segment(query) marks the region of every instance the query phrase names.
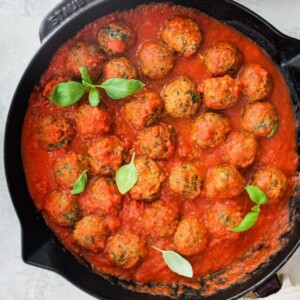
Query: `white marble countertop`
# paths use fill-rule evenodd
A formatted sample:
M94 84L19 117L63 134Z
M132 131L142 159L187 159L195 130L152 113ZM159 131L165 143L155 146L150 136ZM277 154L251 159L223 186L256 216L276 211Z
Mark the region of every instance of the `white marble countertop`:
M42 19L49 9L59 2L58 0L0 0L0 103L0 197L1 201L0 234L1 245L0 250L0 300L46 300L71 298L75 300L95 299L83 292L55 273L24 264L21 258L21 236L19 222L17 218L8 193L4 174L3 159L3 140L6 118L13 93L20 78L30 60L39 47L38 29ZM300 39L300 0L238 0L238 2L250 8L271 23L282 32L290 36ZM280 272L288 274L293 283L300 285L300 248ZM281 299L289 300L283 294Z

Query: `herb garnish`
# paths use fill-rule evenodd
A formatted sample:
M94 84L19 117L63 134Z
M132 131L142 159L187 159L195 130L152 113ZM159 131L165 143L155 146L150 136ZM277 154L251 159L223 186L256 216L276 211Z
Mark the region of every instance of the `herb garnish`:
M79 194L83 192L84 190L88 179L87 174L87 170L86 170L81 173L81 174L77 179L75 183L71 192L72 195Z
M274 136L276 133L279 127L279 121L277 120L272 130L268 136L267 137L268 139Z

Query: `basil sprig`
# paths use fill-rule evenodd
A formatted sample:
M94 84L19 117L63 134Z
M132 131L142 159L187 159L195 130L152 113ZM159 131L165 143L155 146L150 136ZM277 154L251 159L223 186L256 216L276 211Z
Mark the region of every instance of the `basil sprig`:
M87 170L86 170L81 173L81 174L77 179L75 183L71 192L72 195L78 194L82 193L85 189L88 178L87 174Z
M245 188L250 198L256 205L251 208L251 212L249 212L239 224L230 231L237 232L242 232L246 231L255 225L259 217L260 211L260 205L266 204L270 201L269 200L267 196L262 190L255 186L251 185L247 185Z
M138 174L137 169L134 164L135 154L134 152L133 154L130 163L122 166L117 170L116 175L116 181L117 187L118 189L121 194L126 194L136 183L138 179Z
M90 105L94 107L98 105L101 101L101 97L98 88L104 89L109 97L115 100L123 99L137 92L142 89L145 85L141 81L132 79L129 80L121 78L115 78L109 79L103 82L99 85L93 83L86 67L80 67L80 71L82 79L81 83L73 81L59 83L57 84L53 93L50 97L50 100L54 103L66 107L71 105L79 101L84 96L85 92L89 89L89 97L88 97Z
M268 136L267 137L268 139L274 136L276 133L279 127L279 121L277 120L272 130Z
M177 253L173 251L167 250L162 250L156 247L152 246L154 249L162 253L163 258L166 264L172 272L174 272L182 276L189 277L187 278L192 278L193 276L193 270L191 264L187 260Z

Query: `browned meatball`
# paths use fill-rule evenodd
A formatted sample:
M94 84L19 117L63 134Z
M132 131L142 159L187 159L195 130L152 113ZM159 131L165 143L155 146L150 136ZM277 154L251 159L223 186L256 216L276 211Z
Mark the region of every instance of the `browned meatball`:
M74 131L71 125L67 119L61 117L57 117L49 115L41 120L39 126L39 140L42 147L50 151L58 148L62 148L66 146L73 136L74 135Z
M257 142L253 136L236 131L230 133L227 139L225 144L221 146L221 150L223 161L231 165L238 167L244 168L250 165L254 161L257 151Z
M77 154L73 152L66 153L63 157L58 159L55 164L53 170L55 180L57 184L63 187L68 188L72 188L75 182L81 174L81 173L87 169L87 162L85 158L81 155L77 155Z
M138 54L139 62L142 73L152 79L157 79L161 78L165 76L170 72L174 65L174 58L172 53L168 49L168 48L158 42L154 41L146 41L142 46Z
M77 196L72 195L68 192L62 191L63 192L58 191L54 191L46 200L44 208L49 215L52 220L57 224L61 226L72 226L79 216L77 201Z
M161 93L164 104L165 109L167 113L174 117L179 118L186 118L191 116L195 114L200 102L200 98L195 85L190 79L185 76L180 76L167 83L164 87Z
M118 210L119 206L122 201L122 196L119 192L113 178L109 177L98 177L92 184L88 189L86 194L80 196L79 201L79 205L81 210L85 212L85 214L90 214L94 213L102 215L108 214Z
M244 87L243 90L244 95L250 100L253 101L261 100L267 98L270 94L272 89L272 85L270 76L267 70L262 67L261 65L257 64L248 64L243 70L240 74L239 78L242 82Z
M142 91L133 95L130 102L125 103L124 108L125 115L127 119L132 125L136 129L142 129L143 127L147 127L154 123L158 121L161 115L163 107L163 103L160 97L154 92L147 89L143 89Z
M116 136L106 136L108 137L103 137L97 141L93 142L92 146L89 147L87 151L87 158L91 167L92 171L96 174L105 175L111 174L115 174L115 173L121 165L123 158L124 145L122 141Z
M226 74L232 74L236 73L239 69L241 65L242 61L242 55L238 48L232 43L228 42L218 42L208 48L205 52L200 58L204 63L209 73L215 76L222 76Z
M146 155L153 159L165 159L169 158L173 155L175 148L175 132L172 126L165 124L161 123L161 124L150 127L146 129L142 132L138 138L138 142L140 146L141 152Z
M256 102L248 104L243 108L241 122L242 128L246 131L255 135L256 136L267 137L272 131L272 130L278 121L278 117L275 108L271 103L267 102Z
M202 148L212 148L217 146L225 141L227 135L231 129L230 122L228 118L219 114L214 113L210 112L206 112L198 116L195 121L192 125L191 136L192 140L196 143Z
M168 45L171 49L181 54L186 57L188 57L195 53L198 49L203 39L203 37L198 24L189 18L182 16L175 16L175 17L167 21L161 33L161 37L163 42Z
M206 195L207 198L215 200L228 198L232 198L239 195L243 192L245 183L245 179L241 175L236 169L236 168L232 166L220 165L221 166L211 167L207 172L204 184Z
M240 81L235 80L226 74L224 77L210 78L204 80L203 84L200 91L203 93L205 106L209 108L217 110L226 109L230 108L236 105L240 98L241 89L242 89Z
M103 76L104 80L114 78L135 79L137 76L136 70L134 66L127 58L123 57L119 57L111 60L104 66L103 72Z
M98 107L93 107L89 105L85 104L80 106L76 118L76 127L78 132L82 137L89 138L104 134L110 131L111 119L109 113Z
M138 200L151 200L156 197L160 190L161 181L163 183L165 176L159 165L152 160L148 158L139 158L134 161L138 174L138 179L136 183L130 191L131 197Z
M105 243L108 233L107 228L103 220L100 216L96 215L88 215L83 218L78 222L76 224L73 232L73 236L76 243L87 250L91 251L96 253L100 251L105 247Z
M271 204L275 203L283 197L287 190L288 184L286 176L279 170L275 168L270 167L262 169L261 169L257 171L254 175L254 178L252 183L250 184L256 186L266 193L268 197Z
M111 23L103 27L98 31L97 38L98 43L102 51L109 56L121 54L125 52L128 48L132 46L135 40L135 34L131 28L125 23L118 22L116 23Z
M77 42L70 51L66 63L67 69L72 77L81 78L80 67L86 67L92 79L95 80L99 77L102 72L103 66L106 58L99 50L97 45L90 44L82 42Z
M208 241L206 229L204 225L194 216L187 216L180 221L174 236L174 242L175 250L181 254L187 256L195 255L203 251L206 247Z
M178 222L178 207L172 203L166 202L162 200L157 200L151 203L146 206L144 211L142 215L142 225L144 230L153 237L165 237L173 235L175 233Z
M235 239L239 237L239 233L232 232L230 230L237 226L243 219L240 206L236 204L236 202L229 200L225 200L221 202L216 202L207 210L206 217L206 225L209 232L212 235L216 238L231 239Z
M198 169L194 164L190 163L181 163L174 166L171 170L169 178L169 186L171 190L186 197L190 198L194 198L200 194L201 182L203 180L202 175Z
M136 234L127 231L123 232L120 232L109 238L105 249L105 253L108 259L116 266L121 267L125 269L129 269L133 267L144 257L146 249L145 242L141 237Z

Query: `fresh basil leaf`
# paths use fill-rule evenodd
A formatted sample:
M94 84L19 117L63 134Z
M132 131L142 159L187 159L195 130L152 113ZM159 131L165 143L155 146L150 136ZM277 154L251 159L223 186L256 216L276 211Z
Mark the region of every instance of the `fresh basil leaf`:
M116 175L116 182L118 189L121 194L126 194L135 184L137 182L138 176L137 170L134 164L135 153L133 153L130 163L122 166L117 170Z
M84 80L82 80L82 85L87 88L94 88L95 86L95 85Z
M62 106L65 107L69 106L77 102L82 98L84 94L86 89L85 88L81 83L73 81L68 81L70 82L64 82L57 84L53 93L50 97L50 100L54 103Z
M83 80L89 83L92 83L92 81L88 72L87 68L85 67L80 67L79 70L80 68L80 72Z
M145 85L141 81L132 79L129 80L120 78L113 78L105 81L100 85L98 86L104 89L110 98L115 99L115 100L125 98L137 92L142 89Z
M254 226L254 225L257 221L259 216L259 212L252 212L248 213L240 223L240 224L233 228L231 231L236 232L242 232L247 230Z
M260 205L259 204L254 206L251 208L251 211L256 212L258 212L259 214L260 210Z
M87 170L86 170L82 172L82 173L77 179L75 183L71 192L72 195L79 194L83 192L84 190L88 179L87 174Z
M193 276L193 270L191 264L187 260L177 253L173 251L166 250L162 250L156 247L152 246L153 248L162 253L164 261L171 271L172 271L182 276L189 277L187 278L192 278Z
M89 93L89 102L91 106L96 107L100 102L100 94L97 88L92 88Z
M265 204L269 202L269 200L267 196L262 190L257 187L253 185L247 185L245 188L251 200L257 204Z
M276 133L279 127L279 121L277 120L272 130L268 136L267 137L268 139L274 136Z

